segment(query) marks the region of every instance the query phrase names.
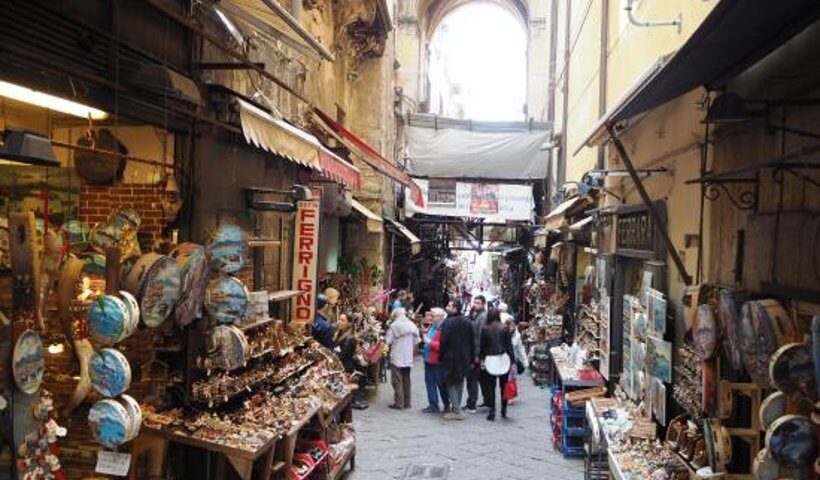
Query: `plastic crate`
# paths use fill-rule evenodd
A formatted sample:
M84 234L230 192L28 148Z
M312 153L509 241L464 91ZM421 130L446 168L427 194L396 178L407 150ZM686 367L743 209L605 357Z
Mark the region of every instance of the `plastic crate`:
M577 437L562 435L562 452L565 457L577 457L581 458L586 456L586 450L584 446L585 439L582 437Z

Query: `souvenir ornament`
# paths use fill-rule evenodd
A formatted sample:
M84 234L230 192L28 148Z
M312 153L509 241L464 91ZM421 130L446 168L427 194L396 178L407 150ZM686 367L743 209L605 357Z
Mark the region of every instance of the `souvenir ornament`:
M122 340L128 336L129 332L129 324L132 315L125 303L118 297L111 295L104 295L93 300L87 316L90 336L94 340L103 345L112 345Z
M240 270L245 264L249 254L249 246L246 233L237 225L224 224L219 226L206 247L206 253L212 268L223 273L234 273Z
M32 330L26 330L18 339L13 350L12 369L15 382L20 390L29 395L35 393L40 388L45 370L44 350L42 341L39 334Z
M126 290L135 295L139 302L142 321L147 326L152 328L161 325L171 313L180 295L180 286L181 280L179 267L173 258L154 253L149 253L140 257L126 275L124 285Z
M139 434L143 418L141 408L138 402L134 398L126 394L119 396L119 400L128 413L130 421L126 433L126 442L135 439Z
M211 368L222 368L226 370L232 370L244 366L247 361L248 343L244 333L236 327L232 325L218 325L212 329L208 345L208 357Z
M734 293L727 289L722 289L718 295L718 302L719 322L722 335L724 349L726 358L734 370L742 371L743 365L741 355L740 337L741 327L741 321L736 302Z
M765 442L766 447L780 466L788 468L809 468L816 458L816 442L811 419L805 416L795 415L786 415L774 421L766 431Z
M139 304L134 296L129 292L122 290L119 293L122 300L126 306L127 314L127 320L125 329L127 337L131 336L137 329L139 324L140 314Z
M178 245L171 251L170 256L176 260L180 269L182 287L180 296L175 308L175 320L178 325L184 327L201 315L204 293L208 280L210 271L205 253L205 247L189 242Z
M132 374L130 366L125 356L117 350L110 348L104 348L97 352L91 357L90 366L90 375L92 385L97 392L106 397L115 397L126 391L130 386Z
M698 306L696 320L693 332L693 336L696 352L701 360L706 360L714 356L718 342L718 331L714 316L711 307L707 304Z
M816 382L814 374L814 366L811 348L807 344L797 343L790 343L779 348L772 356L769 363L769 372L772 385L788 395L799 393L811 396L816 390Z
M130 417L124 406L115 400L111 399L104 399L94 404L89 411L88 418L90 428L95 439L105 448L114 449L128 440L127 434L129 430L133 428Z
M249 299L249 292L241 281L237 278L225 275L221 275L210 280L206 289L205 304L209 317L219 324L228 324L241 323L246 316Z
M769 358L780 345L778 330L775 325L776 318L785 316L785 310L774 300L747 301L742 308L741 333L741 357L747 371L754 382L764 388L768 388L770 381L768 367Z

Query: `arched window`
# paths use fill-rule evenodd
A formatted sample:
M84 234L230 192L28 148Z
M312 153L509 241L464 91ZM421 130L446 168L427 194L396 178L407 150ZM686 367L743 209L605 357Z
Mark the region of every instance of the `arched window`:
M447 13L436 26L428 47L429 66L428 70L430 111L441 116L479 120L524 120L526 97L526 61L527 33L522 21L507 8L492 2L474 1L461 5Z

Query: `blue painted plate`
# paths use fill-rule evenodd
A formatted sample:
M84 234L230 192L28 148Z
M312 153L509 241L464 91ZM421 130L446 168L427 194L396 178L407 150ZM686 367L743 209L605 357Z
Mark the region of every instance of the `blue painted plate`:
M126 290L135 295L140 305L141 317L144 324L152 328L161 325L170 315L180 296L181 286L181 278L179 266L173 258L155 253L148 253L140 257L126 275L124 285Z
M91 356L90 363L90 374L91 384L97 392L106 397L115 397L126 391L130 386L132 374L130 366L125 356L117 350L110 348L103 348Z
M205 306L209 317L219 324L233 324L242 322L246 315L249 299L249 292L241 281L237 278L225 275L221 275L211 279L206 290Z
M105 448L114 449L128 440L127 434L131 426L131 420L126 409L117 401L110 399L105 399L95 403L89 411L88 418L90 428L95 439Z
M181 294L176 306L175 315L176 322L180 326L185 326L202 315L202 307L204 295L210 272L204 246L188 242L176 246L169 255L177 261L180 268L181 278Z
M206 253L212 268L213 269L223 273L234 273L240 270L245 264L248 258L250 249L248 242L248 237L242 228L236 225L223 224L215 231L206 247Z
M774 421L767 430L765 440L766 447L779 465L789 468L800 469L808 469L816 459L816 442L811 419L807 416L793 415L786 415Z
M130 312L124 302L115 296L111 295L103 295L92 301L87 315L90 336L99 343L105 345L112 345L124 339L128 334L128 328L130 317Z

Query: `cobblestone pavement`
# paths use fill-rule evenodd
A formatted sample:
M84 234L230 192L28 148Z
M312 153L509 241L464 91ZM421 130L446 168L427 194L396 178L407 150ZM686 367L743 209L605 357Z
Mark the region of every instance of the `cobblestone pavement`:
M357 433L357 447L356 469L347 476L347 480L378 480L403 479L410 465L426 464L449 467L448 480L518 480L557 479L574 480L583 478L583 460L565 459L560 453L553 450L549 435L548 393L534 385L528 374L519 379L519 398L509 408L507 420L498 419L489 423L481 410L462 421L444 421L439 415L423 414L419 410L427 405L423 379L423 365L418 359L412 371L413 387L413 408L408 410L397 411L387 408L392 401L392 390L389 383L379 385L378 392L369 409L362 411L354 411L354 422Z

